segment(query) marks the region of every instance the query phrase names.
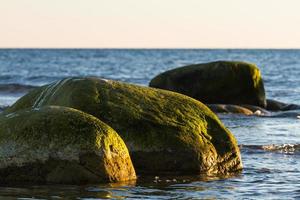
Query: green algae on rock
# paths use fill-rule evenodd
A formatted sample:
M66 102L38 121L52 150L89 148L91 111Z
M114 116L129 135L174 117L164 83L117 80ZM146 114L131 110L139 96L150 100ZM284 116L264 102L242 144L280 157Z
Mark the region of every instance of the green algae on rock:
M116 132L110 127L93 116L75 109L56 106L49 106L38 109L26 109L8 114L1 114L0 119L0 183L30 182L74 184L87 183L114 182L132 180L136 179L135 171L132 164L126 145Z
M265 94L263 82L259 69L253 64L244 62L230 61L219 61L208 63L191 65L178 68L162 73L152 79L149 85L152 87L173 91L190 96L206 104L233 104L237 105L246 104L259 106L265 108L266 104Z
M133 163L137 173L146 174L210 174L235 172L241 170L242 166L239 149L236 141L233 135L224 126L213 112L200 102L187 96L172 92L163 90L114 81L95 78L69 78L41 87L30 92L4 112L9 113L29 107L38 108L48 105L55 105L71 107L93 115L106 123L119 133L128 147Z

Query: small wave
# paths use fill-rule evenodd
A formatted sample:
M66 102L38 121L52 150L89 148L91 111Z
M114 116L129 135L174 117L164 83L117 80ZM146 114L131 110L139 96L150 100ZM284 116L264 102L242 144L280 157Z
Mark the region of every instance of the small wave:
M274 152L290 154L300 153L300 144L280 144L278 145L273 144L269 145L239 145L240 149L253 150L260 150L270 152Z
M36 88L37 86L30 85L26 85L14 83L9 83L11 84L0 84L0 93L22 93L27 92L32 89Z

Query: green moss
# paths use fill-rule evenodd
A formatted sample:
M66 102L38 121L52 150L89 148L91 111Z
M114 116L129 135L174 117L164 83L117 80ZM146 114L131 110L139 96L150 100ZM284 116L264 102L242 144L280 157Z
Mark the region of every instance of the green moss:
M109 125L117 131L124 140L130 152L135 167L138 172L156 173L178 173L187 174L224 172L233 171L241 169L241 163L239 150L235 139L231 133L226 129L216 116L203 104L191 98L177 93L134 85L115 81L111 81L94 78L74 79L61 80L62 85L58 86L57 90L53 89L51 94L47 95L45 99L40 103L34 103L43 92L52 85L46 86L37 91L33 91L18 101L4 113L8 113L28 107L36 106L53 105L66 106L78 109L93 115Z
M55 106L47 106L40 108L33 108L25 109L7 114L6 112L0 116L0 173L2 182L14 182L14 180L25 182L35 180L39 182L74 183L85 182L106 182L121 181L135 179L135 174L127 148L123 141L113 129L93 116L75 109ZM53 162L57 163L55 167L48 167ZM29 168L34 171L28 173Z
M235 61L218 61L209 63L192 65L182 67L167 71L159 75L152 79L149 85L152 87L164 89L173 91L187 95L208 104L247 104L265 107L266 105L264 86L259 69L254 64Z

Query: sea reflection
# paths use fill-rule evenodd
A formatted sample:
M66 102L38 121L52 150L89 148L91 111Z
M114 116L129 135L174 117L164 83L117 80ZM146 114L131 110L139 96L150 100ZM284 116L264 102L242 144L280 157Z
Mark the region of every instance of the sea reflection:
M228 179L240 177L240 173L226 176L166 176L162 177L154 176L141 177L136 181L106 184L76 186L72 185L22 185L10 187L0 187L0 199L125 199L129 198L138 199L171 199L184 198L191 195L195 195L199 192L211 190L218 185L214 184L213 188L210 183L214 183ZM226 187L222 189L229 190L234 189L234 187Z

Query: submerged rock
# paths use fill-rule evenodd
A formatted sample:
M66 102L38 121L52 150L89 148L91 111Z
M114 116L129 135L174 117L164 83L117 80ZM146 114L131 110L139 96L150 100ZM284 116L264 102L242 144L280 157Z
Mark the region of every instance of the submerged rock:
M282 111L274 112L270 115L269 115L265 117L278 118L287 118L300 119L300 111L298 110L288 110L286 111Z
M218 113L229 113L240 114L249 115L253 115L254 113L250 110L241 106L235 105L218 104L207 104L207 105L213 112Z
M227 113L234 114L253 115L259 115L265 116L263 115L269 116L272 114L268 111L262 108L257 106L247 105L240 105L222 104L207 104L207 105L213 112L218 113Z
M28 182L49 183L58 183L73 184L86 183L109 182L124 181L136 179L135 172L126 146L123 141L114 130L95 117L80 111L74 109L54 106L40 108L26 109L0 116L0 183Z
M241 107L251 110L254 114L261 115L269 115L272 113L267 110L258 106L248 105L244 105L246 104L242 105L241 106Z
M300 105L294 104L288 104L278 101L270 99L267 99L267 110L274 111L285 111L294 110L298 110L300 109Z
M213 113L203 104L191 98L177 93L119 82L94 78L69 78L54 83L34 90L29 93L16 102L13 106L6 110L6 114L12 112L29 107L38 108L47 105L55 105L66 106L78 109L93 115L106 123L116 130L124 140L128 148L136 170L139 173L156 174L196 174L203 173L207 174L232 172L240 170L242 166L239 149L236 141L233 135L227 130L214 113Z
M191 65L182 67L167 71L159 75L152 79L149 85L152 87L173 91L190 96L207 104L236 104L234 105L246 104L259 106L265 108L266 104L264 86L259 69L253 64L243 62L223 61L219 61L210 63Z

